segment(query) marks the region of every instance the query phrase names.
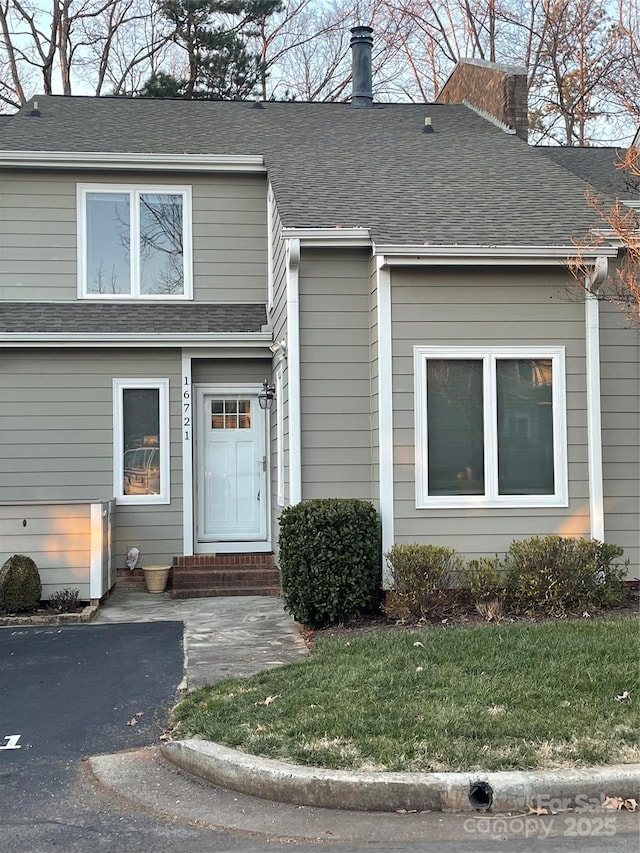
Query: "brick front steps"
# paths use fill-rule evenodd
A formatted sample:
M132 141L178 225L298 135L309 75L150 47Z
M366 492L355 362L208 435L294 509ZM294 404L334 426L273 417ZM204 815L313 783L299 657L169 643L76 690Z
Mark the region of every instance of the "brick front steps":
M176 557L173 564L173 578L172 597L181 599L186 598L228 596L261 595L280 595L280 584L279 573L272 554L243 554L203 555Z

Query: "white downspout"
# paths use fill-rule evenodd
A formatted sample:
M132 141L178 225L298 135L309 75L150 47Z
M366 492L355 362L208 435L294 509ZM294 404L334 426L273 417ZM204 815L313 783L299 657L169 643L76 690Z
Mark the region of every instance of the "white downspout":
M300 502L302 498L301 451L300 348L299 285L300 243L299 239L289 239L288 244L287 298L287 336L288 382L289 432L289 504L294 505Z
M596 293L598 288L606 278L608 273L607 258L598 258L585 295L587 411L590 524L590 534L593 539L604 541L604 509L600 379L599 305Z

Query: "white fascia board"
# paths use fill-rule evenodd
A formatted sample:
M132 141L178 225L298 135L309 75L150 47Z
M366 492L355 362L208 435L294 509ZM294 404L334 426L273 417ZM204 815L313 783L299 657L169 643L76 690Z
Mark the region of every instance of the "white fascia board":
M347 247L372 247L372 242L369 229L356 227L352 228L298 228L286 227L281 229L281 236L283 240L292 239L298 240L301 246L330 247L334 246Z
M42 333L0 333L0 347L18 347L22 346L37 347L55 346L60 347L92 347L96 346L109 347L128 347L142 345L148 347L189 347L193 348L208 347L245 347L268 348L272 341L271 330L257 333L221 333L216 335L140 333L134 336L122 334L100 333L70 333L66 334Z
M118 169L187 171L210 172L254 172L267 173L262 156L248 155L174 154L91 152L10 151L0 152L0 167L9 168L94 169Z
M413 266L439 264L460 264L464 263L477 265L502 264L524 264L528 265L565 264L568 259L576 256L576 246L479 246L447 245L449 246L374 245L374 255L383 257L383 265L400 266ZM582 247L579 254L586 261L601 257L616 257L617 249L611 246Z

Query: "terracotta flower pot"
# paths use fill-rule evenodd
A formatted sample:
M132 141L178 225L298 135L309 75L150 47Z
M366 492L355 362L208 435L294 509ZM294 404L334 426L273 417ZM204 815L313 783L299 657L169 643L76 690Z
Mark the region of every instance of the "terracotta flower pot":
M150 566L142 567L147 591L150 593L159 594L165 591L168 579L169 572L171 567L167 565L154 565Z

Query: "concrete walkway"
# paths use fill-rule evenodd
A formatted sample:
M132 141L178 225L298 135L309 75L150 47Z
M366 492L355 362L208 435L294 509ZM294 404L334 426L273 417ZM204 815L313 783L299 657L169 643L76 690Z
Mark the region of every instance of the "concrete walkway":
M285 612L281 598L274 596L259 596L189 599L180 600L171 598L169 592L158 595L128 590L113 593L100 609L93 624L106 624L118 622L182 621L184 625L185 679L182 687L188 690L234 677L245 677L283 664L300 661L307 655L307 649L291 616Z

